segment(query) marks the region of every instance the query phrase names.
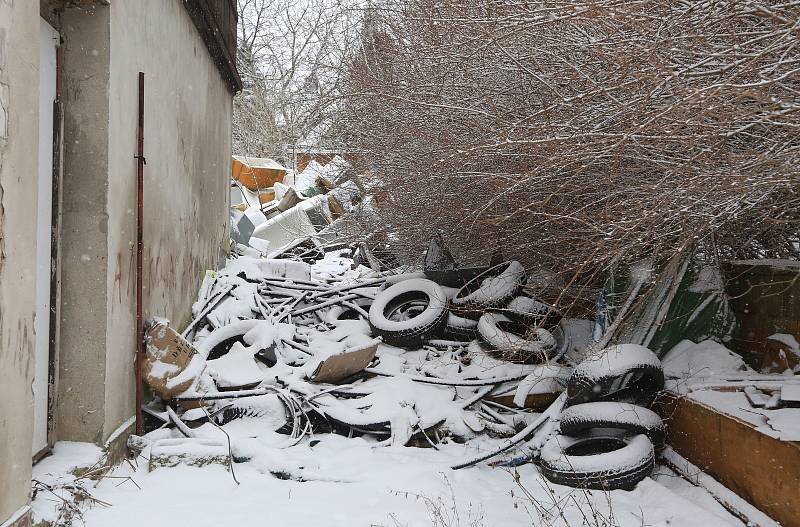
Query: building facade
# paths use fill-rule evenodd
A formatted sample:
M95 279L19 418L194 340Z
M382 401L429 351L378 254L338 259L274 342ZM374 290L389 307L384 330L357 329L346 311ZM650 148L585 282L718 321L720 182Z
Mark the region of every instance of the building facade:
M40 1L0 0L0 383L0 525L28 525L31 463L46 454L56 440L90 441L102 445L123 440L132 429L135 405L136 293L138 74L144 72L144 244L142 277L144 315L168 317L178 326L186 323L197 288L206 269L217 268L227 252L232 99L240 84L235 65L236 6L234 0L51 0Z

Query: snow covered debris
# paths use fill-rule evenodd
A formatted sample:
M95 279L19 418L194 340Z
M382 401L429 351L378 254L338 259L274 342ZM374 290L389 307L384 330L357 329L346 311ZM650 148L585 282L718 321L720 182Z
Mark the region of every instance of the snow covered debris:
M683 340L670 350L664 357L662 361L666 375L675 379L679 379L682 384L687 378L696 381L705 378L711 378L717 375L735 372L753 371L744 362L740 356L727 349L721 344L714 341L708 340L697 343L687 340Z
M558 420L573 367L560 355L543 364L507 361L490 343L448 333L447 325L429 325L430 310L473 322L460 329L473 329L478 322L450 312L454 288L419 289L420 275L397 276L355 264L350 250L330 251L312 263L242 256L231 259L222 271L207 273L192 311L194 319L184 332L192 359L168 381L191 381L190 386L147 403L148 433L136 443L134 463L118 467L92 491L96 499L112 507L94 506L82 511L87 526L140 524L253 525L253 518L283 525L428 525L430 517L445 515L478 525L527 525L552 519L541 517L542 503L549 503L568 526L581 523L586 507L626 525L740 525L717 511L709 513L685 491L689 499L646 477L652 466L652 448L647 437L634 439L624 451L637 454L636 474L625 486L633 491L580 491L546 481L533 463L516 463L513 474L478 462L494 458L494 465L529 459L558 431ZM377 303L384 321L415 332L415 341L402 340L394 346L375 338L372 310ZM588 343L588 321L566 320L560 324L573 357L580 357L578 341ZM548 408L524 408L534 396L557 397ZM583 460L601 469L623 453ZM334 364L335 375L321 376L326 365ZM393 286L397 295L387 301L386 293ZM168 495L170 507L159 506ZM362 361L353 366L351 355Z

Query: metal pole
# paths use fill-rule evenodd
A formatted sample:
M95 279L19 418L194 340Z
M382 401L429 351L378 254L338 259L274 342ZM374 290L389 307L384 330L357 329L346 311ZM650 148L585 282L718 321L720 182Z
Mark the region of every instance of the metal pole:
M144 72L138 72L138 118L137 141L137 153L135 157L137 161L137 256L136 264L137 268L136 275L136 346L135 368L136 410L136 431L137 435L143 434L143 418L141 408L143 402L142 383L143 351L143 322L142 318L143 306L142 298L143 280L143 173L146 162L144 154Z

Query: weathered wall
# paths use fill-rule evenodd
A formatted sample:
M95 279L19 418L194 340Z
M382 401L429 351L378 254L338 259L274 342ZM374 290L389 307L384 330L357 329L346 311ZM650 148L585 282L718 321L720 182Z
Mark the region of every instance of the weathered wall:
M227 233L232 96L180 0L143 0L136 2L111 2L111 37L108 223L108 269L105 286L108 292L105 433L106 437L134 413L135 288L136 176L137 76L139 70L145 73L146 96L145 131L145 168L144 283L145 317L155 315L167 317L177 325L185 324L205 269L218 267Z
M108 202L109 38L109 7L101 6L64 10L60 21L63 41L64 161L62 184L60 279L61 285L58 396L56 407L56 429L58 439L99 442L103 439L103 417L105 385L106 325L106 303L109 296L105 280L108 270Z
M36 251L36 209L38 126L39 8L36 2L0 0L0 525L28 503L30 486L33 401L31 385L34 369L35 257Z

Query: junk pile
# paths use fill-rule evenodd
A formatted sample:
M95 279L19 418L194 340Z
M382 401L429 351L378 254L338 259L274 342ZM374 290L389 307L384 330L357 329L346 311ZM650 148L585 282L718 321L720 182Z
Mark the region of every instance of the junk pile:
M146 355L143 376L155 396L144 408L152 444L151 466L170 465L195 455L197 464L245 462L261 448L289 448L324 432L371 438L379 445L430 447L479 439L484 455L453 466L465 468L514 449L520 456L493 462L506 465L535 461L546 478L558 484L607 489L631 489L652 471L655 452L664 445L664 424L649 408L665 383L659 358L641 345L618 345L596 350L590 342L591 321L565 317L559 310L525 294L526 271L518 261L508 261L481 268L459 268L439 238L431 243L423 272L381 271L369 266L370 252L360 245L323 252L316 259L283 252L281 259L245 254L231 259L222 271L207 273L192 311L192 320L180 334L165 320L151 320L146 329Z
M324 247L328 248L356 228L341 218L363 203L364 187L359 178L351 173L349 164L338 155L324 165L312 160L299 174L287 169L273 159L233 156L231 187L231 230L232 250L233 254L273 258L290 254L305 256L309 261L320 256Z

